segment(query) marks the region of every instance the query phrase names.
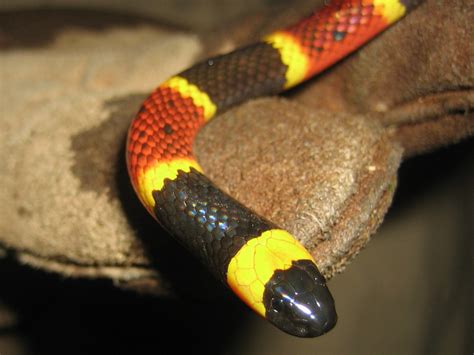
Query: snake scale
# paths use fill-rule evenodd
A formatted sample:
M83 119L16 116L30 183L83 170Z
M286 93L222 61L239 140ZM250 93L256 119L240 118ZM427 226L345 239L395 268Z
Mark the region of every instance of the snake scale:
M211 272L257 313L285 332L302 337L314 337L325 333L335 326L337 319L334 301L312 256L291 234L250 210L220 190L204 174L193 154L192 145L199 129L218 114L249 99L265 95L273 95L295 86L322 71L359 47L402 17L417 4L414 0L337 0L329 3L293 26L271 33L258 42L201 62L162 83L145 101L131 124L128 135L126 153L128 171L134 188L143 205L158 222L208 267Z

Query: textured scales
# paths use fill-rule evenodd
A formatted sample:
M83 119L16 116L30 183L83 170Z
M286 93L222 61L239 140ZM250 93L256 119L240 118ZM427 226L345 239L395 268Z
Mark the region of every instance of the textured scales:
M127 164L132 183L141 201L151 214L175 237L203 262L221 280L225 283L250 307L284 331L297 336L310 337L321 335L334 327L337 318L332 297L311 255L293 236L250 210L220 190L204 175L192 152L192 145L198 130L218 113L251 98L278 93L298 84L331 65L359 47L399 18L415 5L415 1L403 0L338 0L331 3L295 25L268 35L260 42L202 62L163 83L147 98L131 125L127 142Z

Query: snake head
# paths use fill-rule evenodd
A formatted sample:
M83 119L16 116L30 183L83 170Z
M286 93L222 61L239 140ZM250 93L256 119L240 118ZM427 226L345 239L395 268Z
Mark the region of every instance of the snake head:
M314 263L310 260L300 260L294 261L290 269L276 271L273 276L265 286L265 292L263 297L263 301L266 311L265 318L282 330L292 335L303 337L314 337L322 335L332 329L335 325L337 321L337 316L334 301L326 285L326 281L319 271Z

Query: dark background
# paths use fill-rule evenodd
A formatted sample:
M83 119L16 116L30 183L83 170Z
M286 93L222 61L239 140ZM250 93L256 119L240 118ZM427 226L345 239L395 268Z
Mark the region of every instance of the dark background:
M119 289L108 280L85 280L69 279L19 265L9 254L0 259L0 355L56 354L137 354L183 352L194 353L203 351L214 354L314 354L470 354L474 350L472 318L472 249L474 206L474 144L472 140L403 162L399 174L399 184L393 205L374 239L343 274L337 276L329 284L338 305L339 323L333 331L319 339L297 339L282 333L250 312L219 286L212 285L216 291L199 299L187 295L177 298L164 299ZM180 14L176 20L190 27L205 27L205 20L188 20ZM32 40L28 33L16 28L18 42ZM21 12L4 12L1 17L22 16ZM237 16L247 10L233 10ZM88 18L81 17L86 27ZM194 278L191 269L188 277Z

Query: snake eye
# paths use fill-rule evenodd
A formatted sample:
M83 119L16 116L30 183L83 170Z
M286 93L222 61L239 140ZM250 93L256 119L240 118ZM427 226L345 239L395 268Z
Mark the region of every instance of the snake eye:
M264 296L264 303L266 307L266 312L265 317L279 328L290 334L302 337L313 337L321 335L333 328L337 320L337 316L333 299L325 283L324 277L319 272L315 264L309 260L300 260L293 263L292 267L286 270L278 270L267 284Z

